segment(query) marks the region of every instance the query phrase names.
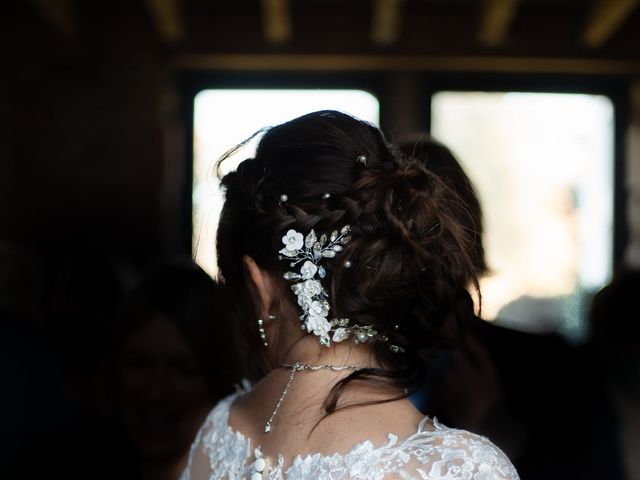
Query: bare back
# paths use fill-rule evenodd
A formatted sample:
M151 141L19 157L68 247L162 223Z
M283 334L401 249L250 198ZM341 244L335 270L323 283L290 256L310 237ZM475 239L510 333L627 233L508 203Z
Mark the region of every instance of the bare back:
M389 398L382 393L374 391L372 387L363 385L352 385L343 395L338 406L354 405L335 412L327 416L322 408L326 397L338 378L334 372L300 372L292 385L274 422L272 431L264 434L264 426L278 400L287 381L288 374L286 370L278 369L256 385L252 391L238 399L232 406L229 419L230 426L258 442L266 455L274 456L281 455L286 459L292 459L296 456L318 453L325 455L348 452L355 445L365 439L372 441L376 446L386 443L388 433L393 433L403 438L415 433L423 417L409 399L405 399L370 405L359 405L368 401Z

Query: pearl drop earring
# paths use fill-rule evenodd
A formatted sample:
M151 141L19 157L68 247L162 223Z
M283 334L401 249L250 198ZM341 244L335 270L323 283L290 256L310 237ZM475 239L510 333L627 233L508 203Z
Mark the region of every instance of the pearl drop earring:
M258 332L261 339L265 347L268 346L267 338L266 336L266 332L264 328L264 321L262 318L258 318ZM272 320L276 319L276 316L272 315L268 315L268 320Z
M266 340L266 333L264 329L264 322L262 318L258 318L258 332L262 341L264 346L268 346L268 342Z

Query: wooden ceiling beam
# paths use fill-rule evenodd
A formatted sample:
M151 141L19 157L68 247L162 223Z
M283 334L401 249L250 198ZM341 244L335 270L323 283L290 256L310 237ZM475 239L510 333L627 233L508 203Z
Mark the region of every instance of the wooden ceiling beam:
M489 47L498 46L503 43L507 36L516 14L519 0L484 0L482 8L481 19L478 35L478 41L483 45Z
M59 33L66 37L71 37L76 33L77 23L77 17L71 0L33 0L33 4L37 10L51 27Z
M606 43L611 36L615 33L634 10L640 4L640 0L595 0L592 5L586 26L583 33L582 40L585 45L593 49L600 47Z
M375 44L383 46L391 45L397 42L400 36L402 27L401 10L400 6L402 0L375 0L374 9L372 17L371 34L371 41Z
M185 35L186 29L184 23L182 8L180 0L144 0L155 29L161 39L168 43L175 43L181 40Z
M261 0L264 39L269 43L276 45L286 43L290 41L292 36L292 25L289 0Z
M183 54L175 55L171 63L177 68L246 71L309 71L316 72L329 70L356 71L366 72L376 70L388 72L406 71L445 72L519 73L532 74L567 74L640 76L640 63L634 59L624 60L544 57L451 56L393 55L311 54L307 55L291 54Z

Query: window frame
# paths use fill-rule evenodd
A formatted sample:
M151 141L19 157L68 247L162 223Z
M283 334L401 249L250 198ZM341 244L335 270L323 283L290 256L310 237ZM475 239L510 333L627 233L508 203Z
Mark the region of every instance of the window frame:
M568 75L529 73L515 74L464 72L449 73L445 72L406 71L399 72L381 71L319 72L213 71L185 70L177 73L181 106L181 117L184 130L184 166L179 209L181 213L180 236L181 249L191 255L193 226L192 221L193 149L193 125L194 99L201 90L212 89L351 89L364 90L377 98L380 106L380 128L392 139L394 122L392 105L399 93L394 81L399 76L408 77L417 87L414 93L416 100L424 105L423 109L418 108L411 122L418 128L431 132L431 101L434 94L443 91L522 92L545 93L580 93L607 96L611 101L614 109L613 166L613 191L612 272L622 263L629 236L625 185L624 181L626 152L625 134L629 124L629 80L623 76Z

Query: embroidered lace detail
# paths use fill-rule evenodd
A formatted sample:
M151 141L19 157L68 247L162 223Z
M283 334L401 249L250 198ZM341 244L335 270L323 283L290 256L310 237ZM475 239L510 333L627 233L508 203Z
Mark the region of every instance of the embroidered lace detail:
M334 480L387 480L391 479L450 480L520 480L516 470L503 452L486 438L466 431L448 428L434 420L435 430L424 430L425 418L415 434L403 440L392 434L388 434L388 443L377 447L367 440L358 444L346 454L297 456L285 469L283 456L279 456L271 464L266 479L271 480L301 480L305 479ZM180 480L237 480L250 478L254 452L249 439L229 427L228 420L230 407L237 396L243 393L243 389L219 402L206 419L192 445L187 466Z

